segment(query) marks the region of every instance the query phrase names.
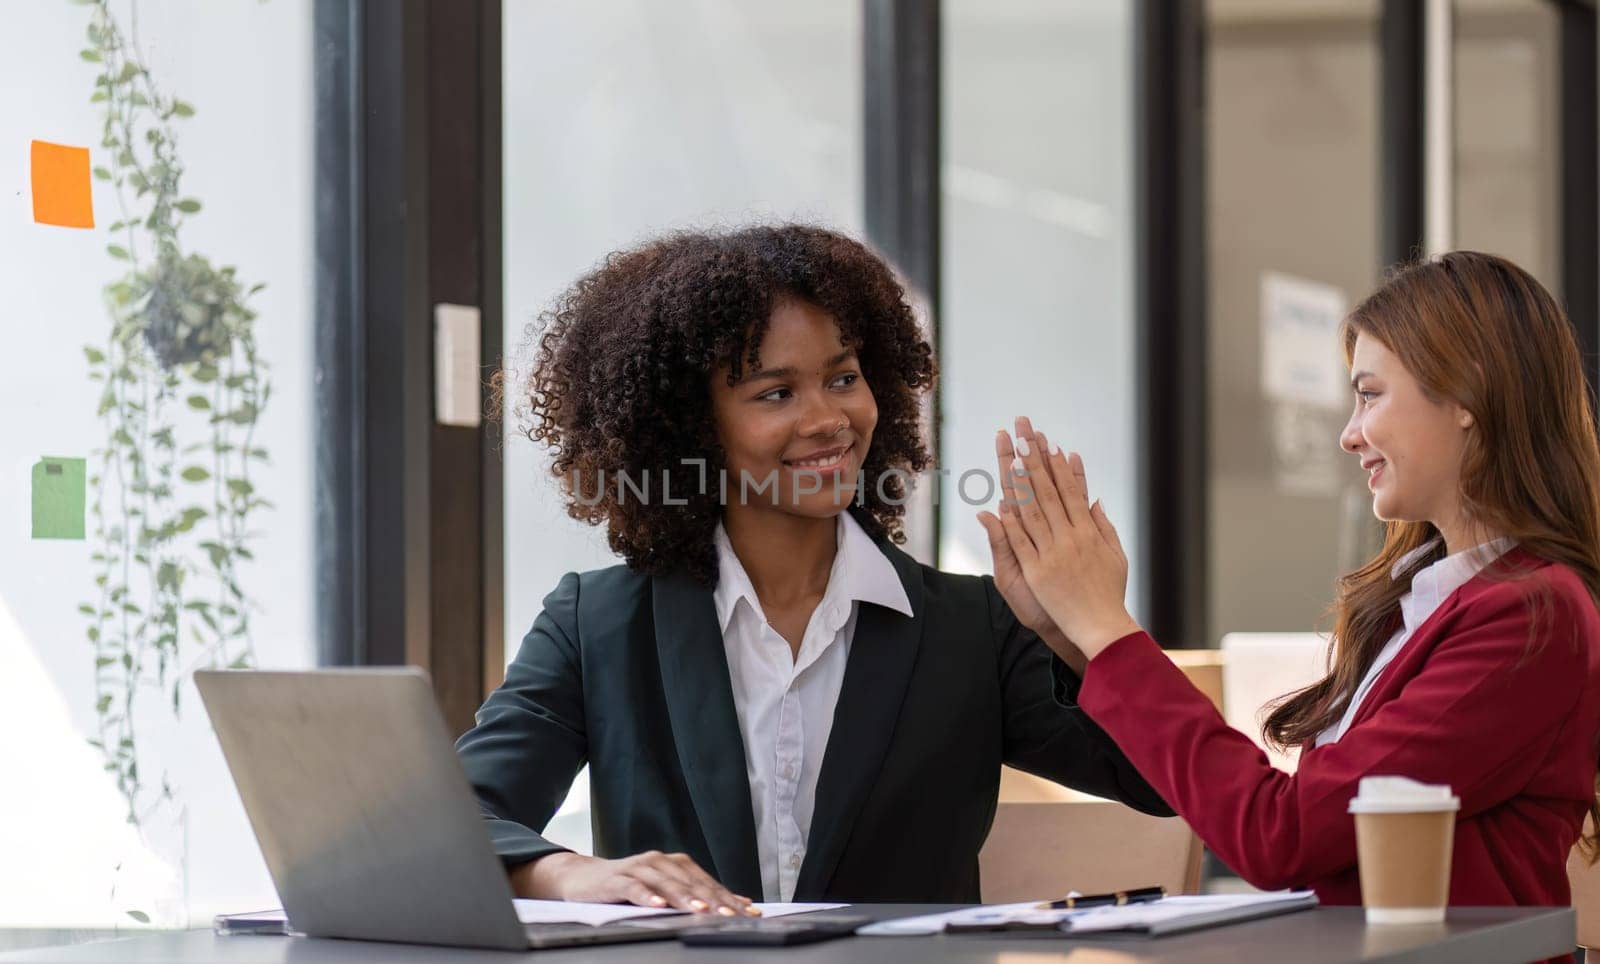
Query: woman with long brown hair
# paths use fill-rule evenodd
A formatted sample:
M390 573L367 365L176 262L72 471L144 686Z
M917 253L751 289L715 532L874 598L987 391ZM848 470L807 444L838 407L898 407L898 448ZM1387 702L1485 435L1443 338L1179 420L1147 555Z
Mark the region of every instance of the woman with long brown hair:
M1377 558L1339 580L1328 676L1280 701L1265 724L1267 738L1303 749L1294 775L1275 770L1244 734L1230 728L1126 612L1127 560L1101 505L1088 503L1081 464L1019 419L1014 482L1031 490L996 515L981 514L998 564L1016 561L1045 610L1089 660L1077 701L1221 859L1258 887L1311 886L1327 904L1360 902L1354 824L1346 809L1363 775L1396 775L1451 786L1460 799L1449 902L1455 905L1563 905L1571 902L1564 862L1596 804L1597 739L1600 735L1600 451L1574 331L1554 299L1529 274L1503 259L1470 251L1403 267L1347 317L1342 333L1356 399L1340 445L1362 463L1387 539ZM1001 455L1011 454L1011 441L1001 432Z

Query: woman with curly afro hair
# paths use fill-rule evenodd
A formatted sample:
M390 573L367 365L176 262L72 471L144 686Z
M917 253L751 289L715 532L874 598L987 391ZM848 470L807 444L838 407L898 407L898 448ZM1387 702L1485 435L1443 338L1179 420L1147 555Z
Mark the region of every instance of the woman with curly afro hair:
M932 354L890 269L860 243L819 227L788 225L667 236L611 257L565 292L542 320L527 380L500 382L501 404L533 441L548 445L572 517L603 527L624 565L565 576L548 597L505 677L457 748L518 896L644 904L728 915L756 913L751 900L978 901L978 854L995 811L1002 762L1161 815L1171 811L1074 703L1079 678L1040 638L1072 651L1030 593L1010 552L996 554L997 578L950 575L919 564L900 550L909 477L931 466L920 413L936 376ZM540 835L583 765L590 766L595 858L571 853Z

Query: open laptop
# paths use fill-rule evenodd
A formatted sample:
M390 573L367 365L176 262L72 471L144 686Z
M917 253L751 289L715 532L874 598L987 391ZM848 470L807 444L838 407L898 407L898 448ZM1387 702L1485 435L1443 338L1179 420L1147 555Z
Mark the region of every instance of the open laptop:
M293 930L312 936L517 950L671 938L706 921L694 915L646 918L594 926L579 924L524 924L518 919L504 867L493 851L478 808L424 674L415 668L318 670L302 672L200 671L194 677Z

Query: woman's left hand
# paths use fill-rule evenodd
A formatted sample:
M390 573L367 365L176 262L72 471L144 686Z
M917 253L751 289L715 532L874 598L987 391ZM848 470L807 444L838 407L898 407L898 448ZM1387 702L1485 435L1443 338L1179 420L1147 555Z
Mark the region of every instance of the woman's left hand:
M1053 443L1047 453L1034 446L1018 446L1018 460L1013 466L1019 501L1015 512L1004 513L999 519L1029 587L1059 628L1091 660L1115 640L1141 629L1124 606L1129 565L1117 534L1098 501L1089 505L1082 459L1075 453L1066 456Z

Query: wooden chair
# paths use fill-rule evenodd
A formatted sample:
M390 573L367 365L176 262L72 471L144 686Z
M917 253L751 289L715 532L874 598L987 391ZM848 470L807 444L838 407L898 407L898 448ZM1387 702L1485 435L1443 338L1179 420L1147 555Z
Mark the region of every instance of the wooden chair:
M1117 802L1064 790L1072 798L1049 801L1000 803L992 830L980 855L980 880L984 902L1007 903L1062 896L1072 889L1087 894L1162 884L1171 893L1198 893L1203 847L1182 819L1151 817Z
M1069 789L1009 767L1002 768L998 812L980 857L981 894L986 902L1012 902L1064 895L1068 890L1090 893L1162 884L1172 893L1199 893L1204 847L1182 819L1152 817L1113 801ZM1223 665L1217 650L1170 651L1168 655L1221 710L1223 699Z
M1274 767L1292 773L1297 765L1298 750L1281 751L1265 746L1261 736L1264 706L1277 698L1315 682L1326 673L1327 638L1315 633L1228 633L1221 640L1224 717L1230 726L1246 734L1263 749Z

